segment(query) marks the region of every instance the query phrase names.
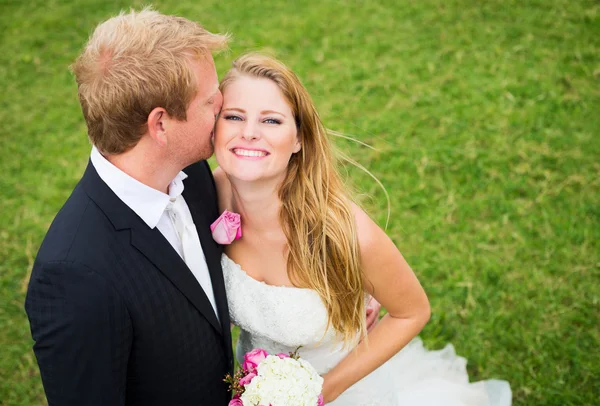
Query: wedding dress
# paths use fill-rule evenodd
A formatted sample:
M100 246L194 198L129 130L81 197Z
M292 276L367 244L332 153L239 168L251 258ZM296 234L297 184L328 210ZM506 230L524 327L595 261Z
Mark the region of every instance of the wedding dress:
M241 330L236 352L237 359L241 362L245 353L255 348L262 348L271 354L291 352L301 345L299 353L301 357L311 363L322 376L346 356L351 349L345 348L330 327L327 332L327 312L318 294L310 289L269 285L252 278L237 264L224 254L222 262L231 319ZM386 363L341 394L330 406L368 406L372 405L401 406L511 406L511 391L508 382L493 380L470 383L466 369L466 359L457 356L451 344L439 351L429 351L424 348L421 340L417 338Z

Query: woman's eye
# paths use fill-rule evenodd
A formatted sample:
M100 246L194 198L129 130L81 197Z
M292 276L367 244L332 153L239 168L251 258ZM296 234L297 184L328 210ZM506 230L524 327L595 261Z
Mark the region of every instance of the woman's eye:
M240 121L242 120L241 117L234 115L225 115L224 118L226 120L236 121Z
M281 121L277 119L269 118L267 119L265 119L264 122L268 124L281 124Z

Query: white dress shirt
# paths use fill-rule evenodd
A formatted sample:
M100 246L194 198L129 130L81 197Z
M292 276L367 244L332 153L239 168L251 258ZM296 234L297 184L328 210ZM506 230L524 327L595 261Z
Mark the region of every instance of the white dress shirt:
M170 216L166 210L176 199L182 201L182 209L185 213L182 220L188 224L193 224L191 213L181 193L184 189L183 180L188 177L182 170L170 184L167 194L145 185L127 174L109 162L94 145L91 154L91 162L100 177L114 193L122 201L130 208L152 229L156 227L185 262L181 239ZM205 257L201 246L199 243L197 249L203 260L195 264L191 270L206 294L218 318L218 314L210 277ZM194 232L198 235L194 226Z

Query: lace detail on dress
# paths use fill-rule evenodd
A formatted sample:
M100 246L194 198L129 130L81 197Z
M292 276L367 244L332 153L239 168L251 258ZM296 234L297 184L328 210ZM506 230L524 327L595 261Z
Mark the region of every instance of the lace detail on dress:
M271 353L290 352L301 346L300 355L312 364L321 375L337 364L348 352L342 352L343 345L337 342L335 331L330 327L326 332L327 322L327 312L317 292L310 289L269 285L250 277L240 266L223 254L222 263L231 319L241 330L237 351L239 360L243 354L255 348L263 348Z

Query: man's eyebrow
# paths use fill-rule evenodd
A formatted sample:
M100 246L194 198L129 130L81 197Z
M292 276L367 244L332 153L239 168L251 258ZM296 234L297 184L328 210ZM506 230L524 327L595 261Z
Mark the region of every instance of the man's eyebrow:
M215 91L209 98L210 99L214 98L219 92L219 91L218 87Z

